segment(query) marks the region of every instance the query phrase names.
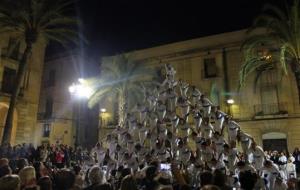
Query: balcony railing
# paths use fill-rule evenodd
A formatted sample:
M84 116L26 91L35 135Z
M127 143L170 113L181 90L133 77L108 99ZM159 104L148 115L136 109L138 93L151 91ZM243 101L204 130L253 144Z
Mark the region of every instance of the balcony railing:
M254 113L255 113L254 117L274 116L278 115L283 116L281 115L286 115L288 114L287 107L287 103L285 102L279 102L281 103L267 104L260 104L254 105Z

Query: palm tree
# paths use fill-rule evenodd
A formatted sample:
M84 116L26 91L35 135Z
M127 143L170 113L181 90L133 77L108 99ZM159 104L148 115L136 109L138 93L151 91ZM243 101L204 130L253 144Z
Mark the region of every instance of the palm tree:
M142 85L147 86L151 85L154 80L155 76L155 70L149 67L147 67L142 63L136 62L131 60L129 54L120 54L104 61L101 66L101 73L100 78L94 80L91 84L96 89L94 94L90 97L89 102L89 106L91 107L95 105L100 101L108 97L114 97L118 104L118 122L120 126L124 121L126 111L130 110L138 101L142 99Z
M69 16L65 16L65 12L70 10L69 9L73 2L69 0L28 0L8 1L2 0L0 6L0 33L12 35L18 42L26 44L26 46L21 59L20 59L14 88L10 100L2 141L2 143L6 143L10 142L11 133L12 129L13 113L15 107L21 84L33 46L42 41L47 42L51 40L62 44L66 44L66 42L76 42L78 35L74 27L78 24L77 20Z
M263 9L264 13L256 18L252 27L249 32L252 35L246 40L242 46L242 50L244 51L244 63L241 68L240 73L240 87L244 85L246 77L251 73L256 71L255 85L260 76L270 69L276 69L282 74L287 74L287 68L290 67L296 79L299 100L300 102L300 13L299 0L294 0L293 5L289 7L286 11L284 11L277 7L269 4L265 5ZM261 49L265 49L267 48L270 50L265 54L257 50ZM262 29L259 33L257 29Z

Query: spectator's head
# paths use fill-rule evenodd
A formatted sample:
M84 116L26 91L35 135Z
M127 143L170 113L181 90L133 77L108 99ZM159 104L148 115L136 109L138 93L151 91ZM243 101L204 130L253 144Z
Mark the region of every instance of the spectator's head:
M28 162L27 159L23 158L22 158L20 159L19 159L17 163L17 167L19 170L19 171L25 167L28 166Z
M217 169L214 171L214 185L215 185L221 188L225 186L226 182L226 176L221 170Z
M80 171L81 171L81 167L79 165L75 165L74 167L73 165L73 169L75 173L75 175L79 175Z
M69 170L67 169L63 169L59 171L58 171L54 177L54 181L56 189L61 189L68 190L72 188L73 188L75 181L75 174Z
M7 165L3 165L5 166L0 167L0 178L6 175L8 175L12 174L11 168Z
M239 169L241 169L245 167L246 165L247 164L243 161L238 161L240 162L236 162L238 163L236 164Z
M201 186L209 185L213 184L213 176L211 172L205 171L207 172L203 172L200 176Z
M102 184L104 181L104 174L101 169L101 168L97 166L93 166L90 170L89 174L88 175L89 180L91 184Z
M219 190L221 189L217 186L213 185L207 185L203 186L200 190Z
M157 173L157 167L153 166L148 166L150 167L146 168L146 173L145 171L146 175L146 178L149 180L153 180Z
M124 168L121 173L121 178L122 178L128 175L131 175L132 171L131 168Z
M21 182L21 186L30 186L35 184L36 182L36 177L35 168L31 166L28 166L24 167L24 168L20 170L19 175Z
M48 172L46 166L41 162L35 162L33 165L35 169L36 173L36 176L37 180L41 177L47 175Z
M253 174L249 171L243 171L245 172L240 172L239 175L239 179L241 186L242 189L247 190L252 190L254 187L257 180L257 179L256 175Z
M268 160L267 159L264 163L264 166L268 168L270 168L272 165L272 161Z
M16 175L7 175L5 176L0 178L0 184L1 190L19 190L20 188L20 178Z
M45 177L41 177L38 181L37 184L39 185L40 189L41 190L52 190L52 182L50 178L51 177L46 176Z
M2 166L9 165L9 160L6 158L1 158L0 161L0 169Z
M128 175L124 177L121 182L121 186L120 190L135 190L139 189L137 187L137 183L133 176L132 175Z

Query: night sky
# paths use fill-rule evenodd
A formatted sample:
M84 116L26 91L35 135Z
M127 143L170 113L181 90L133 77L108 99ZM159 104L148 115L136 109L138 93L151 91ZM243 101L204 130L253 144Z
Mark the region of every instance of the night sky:
M92 75L99 72L100 57L113 55L134 50L152 47L168 43L176 42L219 33L243 29L250 27L255 17L261 12L263 5L267 2L284 7L286 1L290 2L293 0L194 0L182 0L178 1L174 0L78 0L76 4L76 13L82 24L79 29L90 43L79 46L85 58L81 66L82 75ZM54 45L54 48L49 48L51 53L57 51Z
M246 28L250 26L255 16L260 13L263 5L267 2L278 4L285 0L200 0L196 1L186 0L177 1L163 0L80 0L77 4L77 13L83 24L82 31L89 41L86 51L93 57L106 56L133 50L151 47L167 43L190 39L208 35L242 29Z

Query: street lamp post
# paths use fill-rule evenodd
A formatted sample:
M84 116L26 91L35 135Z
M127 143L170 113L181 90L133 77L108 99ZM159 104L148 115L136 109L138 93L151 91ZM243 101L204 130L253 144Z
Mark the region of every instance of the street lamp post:
M78 102L77 108L75 109L76 111L76 124L75 128L76 132L75 139L75 147L77 147L79 143L79 133L81 114L81 100L87 99L91 96L93 91L91 87L89 87L84 79L80 78L79 78L77 83L73 83L70 87L69 85L69 91L73 99L76 99Z
M232 115L231 111L231 107L234 103L234 100L230 98L229 100L228 98L226 102L228 106L228 114L231 115Z

